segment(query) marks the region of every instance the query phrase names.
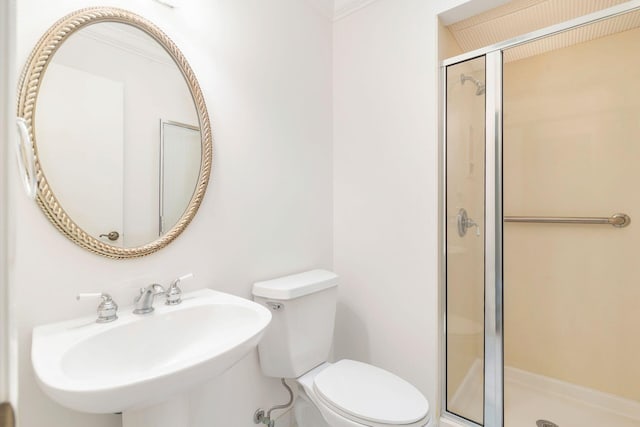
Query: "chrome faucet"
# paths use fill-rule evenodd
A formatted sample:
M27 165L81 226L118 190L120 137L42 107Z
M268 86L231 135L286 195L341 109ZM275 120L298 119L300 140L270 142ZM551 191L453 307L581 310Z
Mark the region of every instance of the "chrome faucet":
M165 289L159 284L151 284L145 288L141 288L139 296L134 300L135 305L135 309L133 311L134 314L147 314L153 312L154 310L153 304L155 296L162 294L165 294Z

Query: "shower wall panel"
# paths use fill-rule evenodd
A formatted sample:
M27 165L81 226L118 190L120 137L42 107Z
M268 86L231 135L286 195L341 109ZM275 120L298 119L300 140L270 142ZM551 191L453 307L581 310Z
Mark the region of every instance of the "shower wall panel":
M640 198L636 187L640 180L640 58L636 47L640 44L640 28L504 65L504 215L547 216L608 216L620 211L632 217L631 226L619 229L606 225L518 224L506 223L504 227L504 253L505 361L506 365L635 400L640 400L640 342L637 338L637 328L640 323L640 297L638 247L640 240Z

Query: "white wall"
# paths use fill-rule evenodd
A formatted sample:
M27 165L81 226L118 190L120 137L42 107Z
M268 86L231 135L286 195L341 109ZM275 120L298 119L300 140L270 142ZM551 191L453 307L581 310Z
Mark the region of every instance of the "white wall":
M184 272L195 272L195 280L183 283L186 290L208 287L249 298L252 282L315 267L332 268L331 22L326 12L329 1L293 0L192 0L173 11L150 1L113 0L110 4L127 8L152 20L173 38L191 63L203 89L213 124L214 164L212 179L199 213L183 235L164 250L141 259L114 261L85 252L57 232L34 203L18 196L9 201L16 208L15 279L20 337L20 419L22 427L37 427L54 424L69 427L120 426L120 416L91 416L68 411L44 396L35 383L29 360L31 328L36 325L93 313L95 302L75 302L74 295L81 290L109 291L122 306L131 303L137 287L155 280L164 283ZM218 379L208 383L192 395L193 426L220 426L251 427L253 410L284 401L288 397L277 381L262 378L255 353ZM33 45L44 31L60 16L82 7L103 4L96 0L22 0L18 6L18 67L22 67Z
M10 231L7 226L11 212L8 203L9 192L8 178L10 161L14 160L9 156L14 154L12 150L15 136L15 128L13 124L13 87L15 83L15 73L11 65L14 61L15 51L15 27L12 22L16 11L14 1L0 0L0 100L0 165L0 219L0 402L9 401L16 405L14 367L15 359L14 355L15 347L11 317L12 309L10 303L11 289L9 285L9 268L11 264L11 257L9 251Z
M436 47L437 21L431 3L420 0L380 0L334 23L334 269L341 277L340 300L337 322L336 355L368 361L396 373L412 382L428 397L434 414L437 403L438 357L437 206L437 56Z
M326 16L329 0L225 0L184 2L175 12L151 2L130 4L125 0L111 2L146 15L173 37L191 62L203 88L213 120L215 152L213 179L199 215L179 239L161 252L139 260L112 261L84 252L57 233L32 202L15 199L18 265L21 348L22 426L44 426L52 419L64 419L67 426L119 426L118 417L86 416L65 410L45 398L34 383L28 359L30 329L34 325L90 313L94 304L73 302L75 292L91 289L110 291L125 304L136 291L132 288L155 279L165 281L185 271L195 271L197 279L186 288L206 286L248 297L251 282L314 266L332 268L342 276L335 355L370 361L399 374L418 385L437 409L438 349L437 223L437 13L470 1L380 0L334 23L334 154L331 149L331 22ZM253 409L287 398L274 382L261 379L254 354L223 377L192 393L195 425L253 426L250 417ZM92 0L23 0L20 5L19 66L41 33L61 14L99 2ZM332 163L335 199L332 207ZM336 242L332 257L331 233Z
M7 230L6 225L7 203L0 203L0 210L0 314L0 403L7 400L7 389L8 367L6 363L8 351L7 330L8 318L6 314L8 277L7 272ZM10 65L7 48L10 44L8 26L8 4L7 0L1 0L0 5L0 50L0 92L0 99L5 100L9 98L8 72L10 71ZM0 193L0 200L7 200L6 192L7 184L6 180L7 176L6 159L8 134L9 103L3 101L0 105L0 129L2 141L0 145Z
M462 19L494 4L481 0L379 0L334 23L334 269L341 277L335 356L365 360L399 374L415 384L429 398L434 416L439 409L439 379L438 198L438 15L459 6L455 19Z

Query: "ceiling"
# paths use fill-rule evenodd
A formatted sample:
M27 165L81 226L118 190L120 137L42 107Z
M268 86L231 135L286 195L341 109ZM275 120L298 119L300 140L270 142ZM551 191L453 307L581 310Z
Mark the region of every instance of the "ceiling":
M463 52L467 52L504 41L527 33L626 2L628 0L515 0L503 5L450 25L447 27ZM640 13L631 13L533 42L505 52L506 60L510 61L583 42L634 28L640 26Z
M377 0L334 0L334 20L338 20L376 1Z

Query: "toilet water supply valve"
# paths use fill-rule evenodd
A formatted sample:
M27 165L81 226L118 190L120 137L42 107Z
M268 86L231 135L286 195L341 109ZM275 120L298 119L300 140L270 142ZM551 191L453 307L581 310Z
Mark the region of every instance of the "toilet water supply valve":
M290 387L286 383L284 377L281 380L282 385L286 388L289 394L289 400L286 404L278 405L272 407L265 413L264 409L259 409L254 413L253 420L255 424L263 424L269 427L275 427L275 420L271 418L272 411L280 409L285 409L289 407L293 402L294 398L293 393Z

